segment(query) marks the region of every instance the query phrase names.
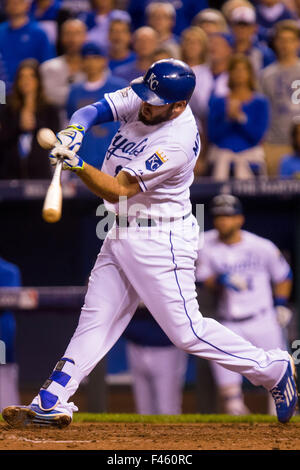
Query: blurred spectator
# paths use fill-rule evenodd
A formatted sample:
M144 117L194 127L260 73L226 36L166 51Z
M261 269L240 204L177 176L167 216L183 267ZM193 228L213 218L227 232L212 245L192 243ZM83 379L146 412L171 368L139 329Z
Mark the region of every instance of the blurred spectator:
M130 47L131 43L131 39L130 20L129 15L128 18L123 18L112 20L109 27L109 67L112 72L116 67L132 63L135 59L135 53L131 51Z
M264 43L259 43L256 34L257 30L255 10L252 7L240 6L231 10L230 17L230 24L234 39L235 45L235 52L247 55L252 64L257 75L261 69L269 65L275 61L275 53Z
M136 312L124 333L124 336L127 341L127 355L129 368L133 379L133 388L136 410L140 414L152 415L161 414L168 414L173 415L182 413L182 392L184 384L187 365L187 354L174 346L146 308L139 308Z
M291 150L289 138L291 125L293 118L299 114L299 104L293 100L293 92L294 94L293 82L299 80L300 72L300 61L298 57L300 30L296 22L290 20L286 20L276 25L273 43L276 53L277 61L263 70L261 77L261 90L268 97L271 107L271 122L269 130L266 136L265 149L269 174L273 176L278 174L278 164L279 160L284 154L288 154Z
M228 86L230 91L227 97L212 96L210 103L210 111L208 117L208 136L211 146L209 150L208 159L213 168L212 176L218 181L227 180L230 176L232 171L235 178L242 179L252 178L256 174L265 174L264 152L260 143L268 127L269 119L269 113L268 102L264 96L256 92L255 75L251 63L247 57L238 54L231 57L228 70L229 76Z
M284 156L280 162L279 175L285 178L300 178L300 118L298 117L293 123L291 129L291 140L293 151L293 153Z
M155 50L153 57L153 62L160 61L158 60L163 60L171 58L171 52L167 49L163 48L159 48Z
M31 19L37 21L40 27L44 30L47 35L49 40L53 45L56 44L58 29L57 19L59 14L60 8L60 0L33 0L31 7L30 14Z
M130 17L126 11L114 10L114 0L90 0L92 9L94 9L90 12L84 13L78 17L83 20L86 24L88 29L88 41L97 44L108 51L109 45L109 26L111 21L117 19L130 20Z
M143 76L153 62L153 55L158 46L158 35L156 31L152 28L148 26L144 26L137 29L133 34L132 38L133 48L135 52L136 56L135 61L125 65L115 68L114 73L115 75L120 77L127 81L127 84L136 77Z
M181 59L189 65L193 70L196 76L196 87L189 103L196 118L198 126L201 130L202 126L201 121L205 118L207 110L208 102L213 86L213 78L210 70L206 63L207 56L208 40L207 36L201 28L196 26L192 26L183 31L181 38Z
M257 18L257 22L259 26L258 34L260 40L270 41L270 35L272 31L273 26L280 21L290 19L295 19L293 12L285 6L284 2L279 0L259 0L258 4L256 8Z
M0 340L5 343L6 351L6 364L0 365L0 411L7 406L20 404L18 381L18 366L16 362L15 346L16 324L13 312L4 310L6 311L0 311ZM0 257L0 287L21 287L21 277L19 268L15 265L7 261Z
M227 1L225 0L209 0L209 4L211 8L217 9L218 8L222 8L223 4Z
M204 157L207 149L206 128L206 123L209 99L214 87L214 76L209 66L206 62L207 58L208 42L208 38L203 29L197 26L192 26L183 31L181 38L181 59L187 63L194 71L196 78L196 84L194 92L189 103L194 115L201 138L201 152L196 164L194 172L198 176L202 175L205 171L205 164Z
M0 25L0 53L6 68L8 89L10 88L15 76L16 71L18 66L21 61L27 58L35 58L40 64L54 56L54 49L51 45L45 32L40 28L36 22L30 21L29 16L30 0L6 0L6 13L9 20Z
M96 102L103 98L105 93L109 93L125 87L128 84L120 78L112 76L108 68L108 64L106 52L97 45L92 43L88 43L83 46L82 52L83 60L83 69L87 77L85 82L72 85L67 104L67 109L68 119L78 109L82 107ZM98 126L94 126L86 135L82 145L78 154L88 163L99 169L101 168L105 154L110 143L119 126L118 122L109 122Z
M59 128L59 122L57 109L46 101L43 91L38 62L33 59L27 59L22 62L18 68L12 92L8 99L8 105L1 107L0 124L0 139L2 151L0 159L0 179L14 179L25 178L36 179L51 178L52 172L48 160L48 151L41 148L36 139L36 134L39 129L44 127L51 128L54 132L58 132Z
M195 175L199 176L205 173L207 164L205 157L207 150L207 117L209 109L208 105L210 98L213 92L216 96L225 96L228 92L228 65L231 54L232 56L233 44L232 37L226 33L212 33L207 37L201 28L194 26L186 30L187 34L182 36L182 58L191 65L196 76L196 86L194 92L190 101L190 105L194 114L201 137L201 152L195 167ZM195 64L197 59L196 55L198 55L198 65ZM198 54L202 48L202 54ZM202 62L206 57L206 63ZM199 52L196 54L197 48Z
M86 27L84 23L77 19L69 19L62 25L61 34L61 42L63 49L63 55L50 60L43 63L40 68L43 80L45 94L49 102L59 107L62 112L65 107L71 84L82 81L86 78L82 68L82 63L81 50L86 40ZM61 115L61 121L65 118ZM62 121L61 126L65 124Z
M178 42L178 38L172 33L175 23L176 19L176 11L172 4L168 3L160 2L153 2L148 5L146 9L147 22L158 34L158 39L159 47L163 47L168 49L171 53L173 58L180 58L180 51Z
M219 10L208 8L210 9L205 9L198 13L194 18L191 25L201 27L205 32L207 34L217 33L219 32L224 33L228 33L228 28L227 23L223 14Z
M214 33L209 36L208 45L208 54L207 61L212 75L213 81L213 91L215 95L225 95L228 91L228 66L230 58L233 52L234 43L233 39L231 35L226 33Z
M182 1L174 0L167 0L167 3L170 3L175 9L176 17L176 21L175 25L173 29L174 34L180 35L182 31L190 25L193 19L197 13L203 9L208 7L208 0L186 0ZM128 3L127 9L132 18L133 26L134 30L146 24L146 17L145 10L148 4L152 3L152 0L129 0Z
M230 19L231 13L233 9L241 6L245 6L251 8L253 8L253 3L247 0L227 0L222 7L222 12L226 20L229 21Z
M89 0L75 0L77 1L71 0L61 0L61 10L65 12L69 15L73 17L76 17L77 15L89 12L91 9L91 1Z
M296 18L296 20L300 26L300 0L294 0L294 5L295 11L294 11Z
M0 0L0 23L6 20L5 7L4 5L6 0Z

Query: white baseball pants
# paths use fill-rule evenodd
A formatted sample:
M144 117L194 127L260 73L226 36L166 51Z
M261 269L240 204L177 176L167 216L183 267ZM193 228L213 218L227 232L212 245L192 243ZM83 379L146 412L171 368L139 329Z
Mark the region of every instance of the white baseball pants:
M278 383L285 372L289 359L287 352L277 349L266 352L261 348L256 347L214 320L201 315L196 297L194 268L199 230L195 217L191 216L185 220L176 222L170 227L134 228L122 228L114 227L106 238L91 274L87 291L78 326L63 357L75 360L74 376L77 380L71 380L66 386L62 396L64 400L73 394L82 378L89 374L94 367L116 342L130 321L141 299L173 343L178 347L189 353L214 361L229 369L245 376L255 385L261 385L269 390ZM113 235L119 238L112 239Z
M173 415L181 413L182 401L182 393L187 365L188 356L184 351L179 349L172 345L168 346L142 346L127 340L126 349L130 371L133 381L133 390L137 412L140 414L152 415L157 414L166 414Z
M9 363L0 365L0 413L4 407L15 405L20 405L19 388L19 379L18 381L19 373L19 369L17 363Z
M259 314L255 317L249 320L242 322L222 322L222 324L241 337L250 342L257 347L266 350L285 347L284 343L282 330L277 321L276 316L274 311L270 311L263 314ZM211 365L216 384L220 387L226 387L232 385L242 385L242 376L222 367L214 361Z

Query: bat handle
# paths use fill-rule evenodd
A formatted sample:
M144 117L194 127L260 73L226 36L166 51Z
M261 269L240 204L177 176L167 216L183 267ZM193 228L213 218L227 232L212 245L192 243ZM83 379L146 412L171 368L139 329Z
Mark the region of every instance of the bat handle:
M63 168L63 159L58 159L57 163L56 164L52 180L53 185L54 184L56 184L60 182L61 173Z
M52 223L56 222L60 219L61 215L62 203L62 190L60 180L62 170L63 166L63 159L58 159L53 176L45 198L42 214L45 221Z

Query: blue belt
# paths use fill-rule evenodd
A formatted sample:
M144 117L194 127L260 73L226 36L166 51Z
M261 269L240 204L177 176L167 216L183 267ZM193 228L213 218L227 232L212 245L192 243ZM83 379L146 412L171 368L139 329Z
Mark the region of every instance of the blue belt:
M157 226L157 222L153 219L149 218L136 218L135 221L138 227L153 227ZM116 215L116 225L118 226L127 227L131 226L127 216L122 216ZM176 220L184 220L188 218L191 214L191 212L190 212L179 218L171 217L168 219L164 219L170 222L174 222Z

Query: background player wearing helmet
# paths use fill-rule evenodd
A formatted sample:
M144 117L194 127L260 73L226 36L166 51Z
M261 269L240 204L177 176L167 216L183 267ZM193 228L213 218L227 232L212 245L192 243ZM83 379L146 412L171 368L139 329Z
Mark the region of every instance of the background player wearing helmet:
M171 59L154 63L144 77L130 88L107 94L102 101L76 112L70 121L74 128L59 137L64 145L73 149L59 145L52 151L51 159L64 158L65 168L75 170L88 187L105 200L106 207L117 214L116 223L108 233L90 276L88 288L78 325L64 355L29 407L9 407L2 412L4 417L11 425L33 423L68 425L76 405L67 401L76 391L82 379L89 374L102 357L110 350L127 326L141 300L174 344L187 352L216 361L228 369L244 374L254 385L261 385L271 391L276 402L278 419L286 423L293 414L297 400L296 386L293 376L291 359L286 351L272 350L267 352L257 348L212 319L202 317L199 311L195 287L195 264L199 235L198 224L191 212L189 188L193 180L193 171L198 155L200 144L195 120L187 103L195 87L195 75L185 63ZM93 125L113 118L121 122L120 128L107 151L102 172L84 163L74 152L75 147L79 148L80 138L76 139L77 128L82 135ZM164 112L175 103L169 118L159 124L150 125L152 120ZM164 100L165 104L154 106L141 100L153 101ZM143 123L138 117L141 110L149 123ZM128 198L126 209L120 201L120 195ZM290 400L284 395L289 386Z
M286 306L291 290L291 270L288 264L274 244L268 240L241 229L244 219L241 203L237 198L231 195L219 195L212 200L211 209L215 229L205 232L204 241L204 246L198 254L196 278L208 287L218 291L219 297L217 319L228 328L248 340L253 344L266 350L276 348L286 348L282 330L290 319L292 313ZM242 392L242 376L226 369L212 362L212 370L218 388L224 411L229 414L248 414L248 410L244 402ZM275 410L272 401L269 401L269 412L273 414ZM272 286L274 291L274 308Z

